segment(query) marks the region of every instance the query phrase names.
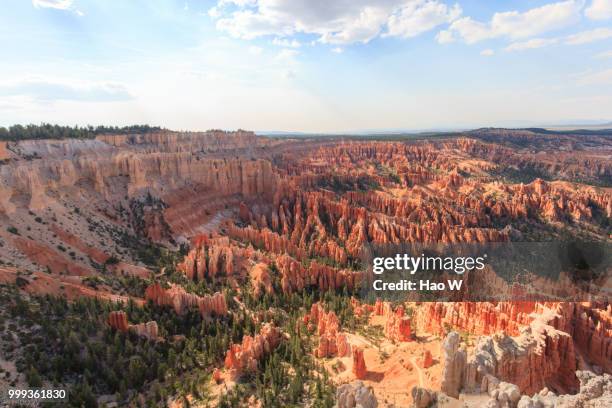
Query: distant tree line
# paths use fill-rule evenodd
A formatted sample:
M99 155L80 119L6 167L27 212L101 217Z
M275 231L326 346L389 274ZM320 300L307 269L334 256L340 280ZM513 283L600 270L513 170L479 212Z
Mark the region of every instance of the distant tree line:
M134 125L121 127L113 126L99 126L95 127L90 125L81 127L77 126L72 127L68 126L53 125L46 123L38 125L31 124L27 125L14 125L7 128L0 126L0 141L16 141L32 139L90 139L100 134L139 134L161 130L160 127L145 125Z

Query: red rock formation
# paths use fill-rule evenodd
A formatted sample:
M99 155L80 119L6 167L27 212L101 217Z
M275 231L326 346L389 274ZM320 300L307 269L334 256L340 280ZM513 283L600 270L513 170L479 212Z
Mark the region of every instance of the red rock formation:
M519 334L520 327L527 325L534 319L530 314L536 309L536 302L500 302L496 304L485 302L429 302L421 305L417 310L416 319L418 327L427 332L436 334L444 335L447 328L460 329L469 333L486 335L501 332L515 336Z
M358 379L365 379L367 372L367 370L363 354L363 349L358 347L354 347L352 351L353 359L352 374Z
M205 317L212 315L225 315L228 311L225 296L221 293L217 292L212 295L206 295L201 297L197 295L186 292L181 286L175 285L171 285L168 289L164 289L158 282L145 289L145 299L150 300L154 303L160 306L172 306L177 314L182 314L191 308L198 308L202 316Z
M465 352L459 348L459 338L457 333L451 332L445 341L445 361L443 391L452 396L462 389L472 391L479 389L485 376L490 375L500 380L516 385L522 393L532 394L547 386L571 393L577 389L578 382L574 373L577 367L574 342L570 334L557 328L573 324L560 311L558 304L536 304L528 306L534 310L531 322L520 329L520 335L512 337L500 332L492 336L480 337L474 351L466 358ZM469 326L480 330L489 326L481 323Z
M133 325L129 324L127 318L127 314L122 311L113 311L109 313L108 320L108 325L113 328L124 333L130 331L141 337L144 337L150 340L158 340L158 327L155 321Z
M289 293L302 290L307 286L316 286L319 290L324 291L346 287L350 290L354 287L361 277L361 273L357 273L349 270L340 270L320 263L316 261L312 261L309 267L305 267L299 262L293 258L287 255L282 255L276 259L276 263L281 274L281 285L285 293Z
M369 304L361 304L356 298L352 297L351 300L351 306L353 309L354 314L359 317L363 316L368 315L374 312L374 306Z
M255 296L259 296L264 291L269 294L273 293L272 280L270 270L267 264L263 263L259 263L254 265L250 272L250 276L251 284L254 289Z
M428 368L432 366L433 364L433 358L431 352L428 350L424 350L418 358L417 360L417 364L422 368Z
M395 342L406 342L412 340L411 333L411 323L410 318L404 316L404 308L401 306L397 308L394 312L391 309L391 305L387 302L384 303L387 308L385 315L387 319L385 325L384 333L387 338Z
M264 355L269 353L277 347L281 340L281 333L279 329L267 322L261 329L259 334L254 337L248 336L244 336L241 344L232 344L226 355L224 364L229 373L230 377L235 380L247 372L252 372L256 370L258 362Z
M244 248L239 248L226 237L222 237L210 238L206 236L202 236L194 240L194 247L185 257L182 262L177 265L177 269L185 273L189 279L198 281L219 276L232 276L236 272L243 268L243 260L255 257L255 253L252 249Z
M344 357L350 355L351 349L345 334L339 331L339 321L334 311L326 312L320 303L316 303L312 305L310 313L304 316L304 323L308 325L309 330L314 330L319 337L319 342L317 347L314 352L315 356L319 358L340 357Z
M587 303L550 303L546 304L534 302L500 302L496 304L485 302L457 302L453 303L424 303L417 310L417 325L426 332L444 335L446 329L459 329L473 334L488 335L500 332L512 336L520 336L521 327L526 327L536 321L567 334L573 340L570 348L576 347L590 363L598 365L608 372L612 371L612 308L609 304Z
M122 311L113 311L109 313L108 322L109 326L119 331L124 332L128 332L129 326L126 313Z
M563 303L548 305L555 312L547 322L554 327L570 334L576 347L589 363L597 365L602 368L605 372L612 373L612 305L603 303Z

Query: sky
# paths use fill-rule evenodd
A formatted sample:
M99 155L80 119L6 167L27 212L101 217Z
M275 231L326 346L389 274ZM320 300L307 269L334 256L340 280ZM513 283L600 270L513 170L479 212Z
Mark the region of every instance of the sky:
M69 125L107 125L150 124L177 130L244 129L263 131L340 132L401 129L410 130L587 123L612 121L612 0L316 0L215 0L211 1L133 0L3 0L0 17L0 126L45 122Z

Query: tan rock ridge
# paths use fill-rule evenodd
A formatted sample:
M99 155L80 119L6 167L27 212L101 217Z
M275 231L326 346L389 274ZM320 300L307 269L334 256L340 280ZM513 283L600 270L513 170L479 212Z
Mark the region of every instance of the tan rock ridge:
M500 380L516 385L522 393L532 394L547 386L570 392L577 390L578 381L574 373L577 367L574 343L571 335L554 327L563 318L545 305L536 305L539 310L530 324L521 328L519 336L511 337L501 333L480 337L474 350L470 352L461 346L459 335L453 331L446 337L443 347L444 365L442 387L442 391L453 397L457 396L459 391L479 391L486 375L490 375Z
M199 281L222 275L229 276L233 275L241 258L249 258L253 256L253 251L243 249L230 244L229 238L221 238L213 240L206 237L201 237L197 242L195 246L177 267L180 271L184 272L189 279Z
M281 255L276 260L276 264L281 274L281 285L284 293L289 293L302 290L307 286L316 286L319 290L324 291L345 287L351 290L361 277L361 273L348 270L342 270L322 264L316 261L312 261L308 267L304 267L302 263L287 255Z
M22 193L30 198L28 207L33 210L44 208L54 200L47 194L47 190L67 189L79 183L90 186L107 200L123 187L131 197L143 191L152 191L163 198L168 192L193 182L225 195L242 194L247 197L273 194L276 178L272 171L271 163L265 160L247 160L241 157L230 159L201 158L191 153L193 149L206 144L206 138L198 139L196 134L181 139L165 134L158 135L141 136L160 140L144 149L133 143L119 144L122 149L112 148L100 141L37 141L33 143L27 141L18 143L24 155L36 152L43 158L33 162L15 162L0 168L1 184L13 193ZM240 146L241 134L229 135L225 139L225 147ZM114 138L131 138L122 134ZM103 136L101 140L113 138L112 136ZM179 143L175 148L168 148L174 143ZM60 149L54 147L46 148L52 145L59 145Z
M222 316L228 313L227 303L224 294L217 292L212 295L199 296L185 291L181 286L172 284L168 289L163 288L159 283L155 283L145 289L145 298L160 306L169 306L173 308L177 314L184 314L188 309L197 308L203 317L209 317L213 315Z
M259 333L254 337L248 336L244 336L241 344L232 344L226 355L224 365L231 379L236 380L246 373L256 371L259 360L265 355L273 351L280 343L282 336L281 331L270 323L266 323L262 327Z

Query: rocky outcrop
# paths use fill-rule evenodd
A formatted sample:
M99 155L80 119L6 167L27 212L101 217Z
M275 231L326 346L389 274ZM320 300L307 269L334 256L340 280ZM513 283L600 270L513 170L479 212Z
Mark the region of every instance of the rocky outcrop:
M574 408L578 407L589 408L604 408L612 406L612 376L608 374L598 375L588 371L577 371L576 375L580 382L580 389L578 393L574 395L557 395L546 388L537 393L533 397L525 396L521 397L516 406L519 408ZM496 407L501 405L491 405Z
M259 333L254 337L248 336L244 336L241 344L232 344L226 355L224 365L231 379L236 380L246 373L256 371L259 360L266 354L272 352L279 344L281 340L281 333L279 329L268 322L267 324L263 325Z
M270 269L268 265L264 263L258 263L252 267L249 273L251 284L253 288L255 296L259 296L264 292L269 294L273 293L272 278Z
M108 319L107 321L109 326L119 331L124 332L128 331L129 326L126 313L121 311L114 311L109 313Z
M284 293L290 293L296 291L301 291L308 286L316 286L319 290L324 292L328 290L341 288L345 287L350 290L354 287L361 274L347 270L340 270L320 263L316 261L312 261L308 267L304 267L300 262L287 255L282 255L276 259L276 263L281 275L281 285Z
M416 361L419 367L427 369L433 365L433 358L431 352L428 350L424 350L417 359Z
M242 248L237 245L227 237L222 237L216 236L212 238L206 235L202 235L194 239L194 246L184 258L182 262L177 265L177 269L184 273L190 280L199 281L223 276L228 277L239 274L248 269L246 260L252 259L255 262L258 258L258 254L251 248Z
M521 334L521 328L533 325L535 333L541 333L542 327L549 327L545 332L555 338L564 338L569 335L570 340L562 341L574 344L561 347L577 348L589 362L603 368L607 372L612 372L612 306L604 303L550 303L526 302L500 302L496 304L485 302L442 302L423 303L417 310L416 319L419 328L427 332L443 335L448 328L458 329L472 334L485 335L500 333L516 337ZM565 334L551 334L557 331Z
M359 347L353 347L352 352L352 359L353 363L352 368L352 372L355 377L362 380L367 376L367 370L365 362L363 353L363 349Z
M516 385L501 381L490 375L488 375L483 378L482 389L483 392L487 393L490 398L487 403L487 407L511 408L516 406L521 396L520 390Z
M383 312L387 319L385 325L384 333L387 338L395 342L407 342L412 340L411 333L411 322L409 317L404 316L404 309L401 305L393 312L389 305L385 312Z
M304 316L304 322L310 331L315 331L319 338L318 345L314 352L315 356L318 358L343 357L351 355L351 348L345 333L340 332L338 319L334 311L326 312L320 303L314 303L311 308L310 313Z
M149 340L159 340L157 322L151 321L134 325L128 323L127 314L122 311L113 311L109 313L107 321L109 326L124 333L130 331L136 334L137 336L146 338Z
M442 355L443 369L441 381L441 391L453 398L458 398L459 393L463 386L466 366L467 362L467 354L465 350L460 347L461 340L458 332L450 332L443 341L442 348Z
M555 327L570 334L576 346L591 364L601 367L605 372L612 373L612 305L604 303L584 302L586 303L562 303L552 306L555 315L548 321Z
M335 408L378 408L378 402L371 388L367 387L360 381L356 381L349 384L344 384L338 387L336 391L336 401Z
M520 336L512 337L499 333L492 336L484 336L479 338L475 348L469 355L460 346L460 338L456 332L451 332L446 338L443 344L444 365L442 385L442 391L455 398L460 390L477 391L483 387L489 375L508 383L515 384L521 393L533 393L551 384L571 392L577 388L577 380L574 374L576 363L574 344L570 335L547 324L549 316L544 314L529 325L522 328Z
M412 387L411 394L414 408L427 408L431 406L436 400L436 393L428 389L421 387Z
M154 340L158 338L158 331L159 331L158 327L157 322L153 321L147 322L134 325L130 325L130 330L137 334L139 336L144 337L150 340Z
M158 282L145 289L145 299L151 301L159 306L169 306L173 308L177 314L184 314L188 309L197 308L203 317L209 317L214 315L221 316L226 315L228 311L226 300L224 294L217 292L212 295L199 296L185 291L182 287L174 284L167 289L162 287Z

